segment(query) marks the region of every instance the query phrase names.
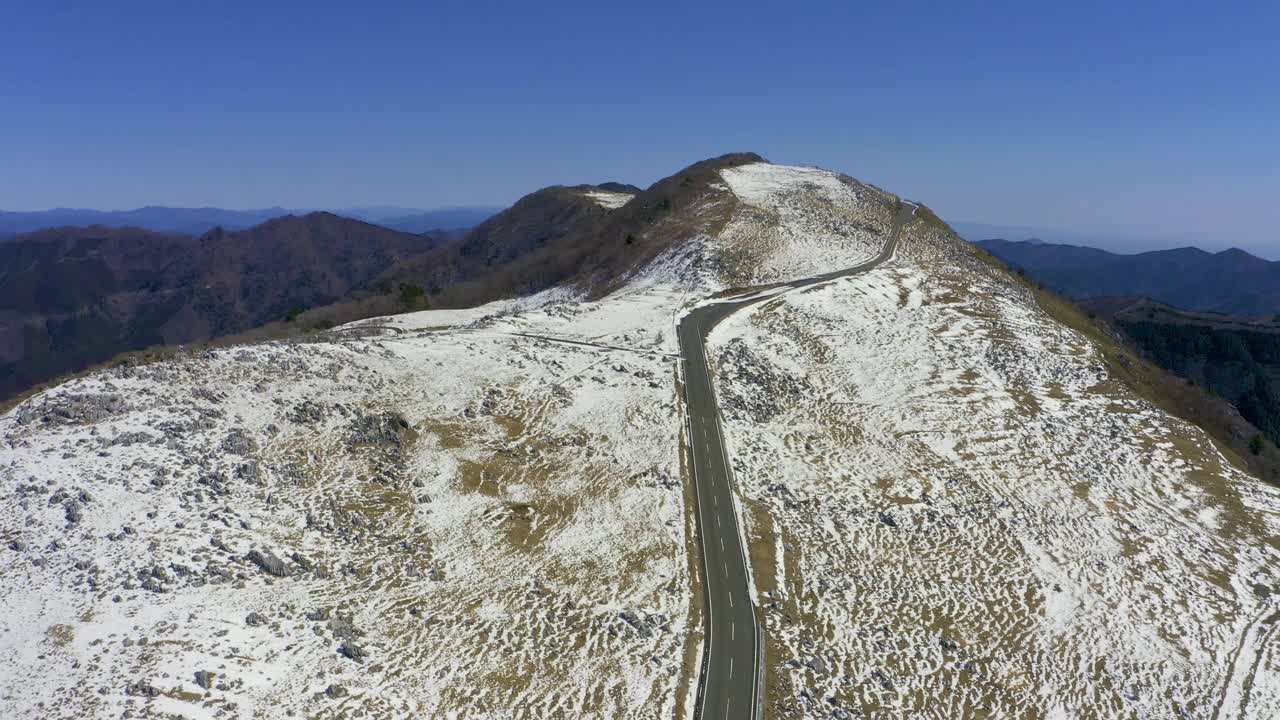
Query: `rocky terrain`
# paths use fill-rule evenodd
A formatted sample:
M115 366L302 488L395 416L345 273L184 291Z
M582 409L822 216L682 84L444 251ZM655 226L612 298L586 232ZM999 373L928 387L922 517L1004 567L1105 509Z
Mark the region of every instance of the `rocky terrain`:
M828 171L771 165L743 154L700 163L642 191L620 185L559 187L530 197L525 214L494 217L445 258L463 276L500 264L504 287L537 288L483 305L379 317L297 339L190 353L160 363L100 371L31 397L0 418L0 706L9 717L238 717L692 718L702 637L698 568L686 470L676 324L686 310L730 289L768 285L852 265L876 255L899 201L892 195ZM867 274L775 297L722 323L708 342L750 546L755 594L767 634L767 716L1272 717L1280 708L1280 670L1275 641L1280 493L1232 468L1198 429L1163 413L1110 377L1089 341L1044 315L1021 284L922 213L890 262ZM523 239L525 252L503 257L506 238ZM437 268L395 266L398 279Z

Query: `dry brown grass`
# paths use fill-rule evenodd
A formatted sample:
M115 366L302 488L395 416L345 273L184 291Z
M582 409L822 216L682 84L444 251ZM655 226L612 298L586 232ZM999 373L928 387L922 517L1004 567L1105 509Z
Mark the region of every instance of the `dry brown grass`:
M70 644L74 638L74 630L71 625L63 624L53 624L46 631L46 635L56 647L64 647Z

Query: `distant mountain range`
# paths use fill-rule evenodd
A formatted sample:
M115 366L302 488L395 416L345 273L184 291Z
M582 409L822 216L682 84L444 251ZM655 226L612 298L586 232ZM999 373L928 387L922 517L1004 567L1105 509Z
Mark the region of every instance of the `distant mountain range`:
M1280 260L1280 248L1273 242L1264 242L1256 238L1242 239L1230 242L1214 237L1198 238L1194 240L1173 240L1167 235L1098 230L1093 231L1065 230L1055 227L984 223L961 221L947 221L964 239L974 242L991 238L1019 241L1041 242L1045 244L1070 245L1105 249L1116 254L1133 254L1161 250L1180 245L1201 247L1211 253L1235 247L1267 260Z
M722 164L743 161L733 156L695 165L645 191L622 183L547 188L533 193L500 213L487 208L450 208L426 211L392 207L348 208L344 213L314 212L297 215L281 208L239 211L210 208L148 207L130 211L55 210L32 213L0 213L0 231L14 234L0 244L0 401L45 381L110 359L121 353L159 346L194 343L251 331L262 336L262 326L288 319L292 328L316 328L415 307L458 307L537 290L571 279L595 290L664 249L670 233L644 232L687 194L694 180L707 181ZM615 209L600 203L600 193L640 198Z
M1011 266L1023 269L1035 279L1063 294L1078 298L1114 296L1143 296L1183 309L1242 315L1265 316L1280 313L1280 263L1262 259L1237 248L1213 253L1191 247L1131 254L1118 254L1091 247L1038 242L991 239L975 243Z
M421 233L433 230L460 230L472 228L499 212L502 208L483 208L460 207L423 211L412 211L407 213L380 217L361 215L356 210L346 214L386 227L406 232Z
M244 210L232 210L212 207L190 208L148 206L131 210L111 211L63 208L40 211L18 212L0 211L0 236L10 236L50 228L76 226L136 227L153 231L199 235L217 227L230 231L248 228L278 217L307 214L308 210L292 210L279 207ZM419 233L435 230L467 229L476 225L498 212L500 208L474 207L459 207L428 210L392 207L367 207L334 210L335 214L406 232Z

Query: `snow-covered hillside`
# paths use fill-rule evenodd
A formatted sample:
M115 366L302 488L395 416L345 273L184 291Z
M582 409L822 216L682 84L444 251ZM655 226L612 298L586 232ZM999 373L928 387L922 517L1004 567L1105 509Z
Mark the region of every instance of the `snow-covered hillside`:
M0 418L0 716L28 718L137 717L691 718L702 624L682 430L676 322L691 307L727 290L822 274L874 257L891 225L896 198L832 172L757 163L722 170L714 191L731 193L733 209L722 224L663 221L689 234L601 301L564 288L466 310L427 311L365 321L306 339L210 351L141 367L105 370L33 397ZM1086 341L1044 316L1014 282L976 260L953 238L913 222L895 259L869 274L778 297L725 320L709 344L752 541L752 564L768 632L769 707L780 717L899 715L1266 717L1280 709L1276 610L1280 495L1226 466L1203 434L1138 400L1107 377ZM594 201L616 208L632 196L600 192Z
M470 717L508 717L515 706L534 716L622 717L643 706L673 714L688 627L689 597L672 357L643 346L630 353L539 341L509 334L528 325L492 321L464 331L408 330L383 336L256 346L95 376L37 397L3 419L3 564L0 705L32 717L116 717L128 707L195 717L282 715L286 709L324 717L361 707L379 716L427 716L446 708ZM429 314L401 318L439 325Z
M958 241L918 222L911 225L897 257L869 273L778 298L729 319L713 332L709 348L718 362L718 389L738 481L745 495L758 555L755 569L771 647L769 679L775 717L855 717L880 714L915 717L1275 717L1280 714L1280 492L1230 467L1204 433L1136 397L1107 374L1096 350L1081 336L1048 318L1022 286L986 265Z

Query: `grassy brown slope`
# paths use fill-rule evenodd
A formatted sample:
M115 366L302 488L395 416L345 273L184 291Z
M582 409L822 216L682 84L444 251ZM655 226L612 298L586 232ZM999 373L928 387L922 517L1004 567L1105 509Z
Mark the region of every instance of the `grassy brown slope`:
M478 304L504 296L539 289L544 282L555 283L552 279L531 278L524 288L509 275L509 266L529 254L555 243L574 230L606 214L608 210L586 196L587 186L568 187L552 186L524 196L511 207L474 228L461 239L426 254L397 264L382 274L372 285L385 291L403 284L421 287L432 296L434 305L453 307Z
M393 269L380 280L380 288L406 283L426 288L431 307L464 307L535 292L559 285L571 285L595 299L619 287L628 275L694 234L716 231L728 218L733 194L717 187L719 169L763 160L754 153L736 153L702 161L652 185L621 207L610 211L584 196L593 186L557 187L537 191L470 232L464 240Z
M576 252L583 259L574 281L593 297L598 297L618 288L630 273L644 266L677 244L699 233L716 234L728 220L735 198L721 183L720 169L764 161L762 157L754 153L734 153L702 161L657 182L608 216L605 222L589 236L572 238Z

